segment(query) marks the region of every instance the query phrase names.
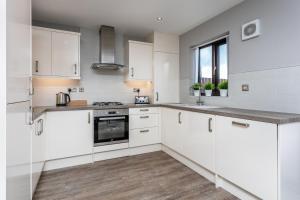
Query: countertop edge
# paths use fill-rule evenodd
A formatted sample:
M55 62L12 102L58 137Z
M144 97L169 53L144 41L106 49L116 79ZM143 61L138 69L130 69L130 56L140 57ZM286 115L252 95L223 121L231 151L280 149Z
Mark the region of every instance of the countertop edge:
M185 106L178 105L158 104L151 104L141 105L129 104L121 107L122 108L131 108L154 107L161 107L166 108L177 109L186 111L195 112L206 114L216 115L220 116L236 118L255 121L275 124L279 125L293 123L300 122L300 114L299 116L295 114L291 114L289 115L294 115L294 116L282 118L270 117L256 115L252 114L248 114L236 113L232 112L218 111L218 108L193 108ZM101 108L94 106L85 106L63 107L53 107L49 106L51 107L34 107L33 116L33 120L36 120L38 118L43 114L47 112L65 111L84 110L98 110ZM268 112L266 113L273 114L283 114L288 115L290 114L288 113L284 113ZM238 110L242 111L246 112L250 110L240 109ZM262 113L267 111L255 111L257 112L261 112ZM233 109L234 110L236 108L227 108L229 109ZM250 111L254 111L256 110L252 110Z

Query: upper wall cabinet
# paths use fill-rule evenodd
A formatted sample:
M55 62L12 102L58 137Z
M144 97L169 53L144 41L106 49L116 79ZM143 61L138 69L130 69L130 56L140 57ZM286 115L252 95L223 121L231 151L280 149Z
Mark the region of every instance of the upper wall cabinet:
M155 52L159 52L170 53L179 54L179 37L176 35L169 34L163 33L155 32L150 36L149 40L153 41L154 45L153 47Z
M153 56L153 47L152 43L139 42L135 41L128 41L127 55L128 59L127 63L128 65L126 77L127 77L127 80L135 80L152 81L152 76Z
M32 34L32 57L33 67L32 71L34 76L58 77L62 77L76 79L80 79L80 33L71 32L45 28L37 27L33 27Z

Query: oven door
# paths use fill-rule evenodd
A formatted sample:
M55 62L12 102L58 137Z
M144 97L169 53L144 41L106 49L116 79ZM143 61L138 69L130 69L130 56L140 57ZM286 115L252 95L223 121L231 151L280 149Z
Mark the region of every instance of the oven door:
M94 146L113 144L117 143L128 142L128 137L129 133L128 128L128 116L108 116L104 117L95 117L94 120Z

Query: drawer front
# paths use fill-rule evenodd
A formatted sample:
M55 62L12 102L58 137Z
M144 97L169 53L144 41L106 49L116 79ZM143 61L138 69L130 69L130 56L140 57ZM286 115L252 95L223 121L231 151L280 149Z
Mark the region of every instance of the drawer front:
M156 144L161 142L161 138L159 132L158 127L155 127L151 128L147 128L130 130L129 137L129 147L134 147L147 145Z
M277 126L273 124L233 118L216 116L216 170L218 174L237 185L262 199L277 199Z
M145 114L143 115L130 115L129 120L129 128L132 129L137 129L146 128L155 127L159 125L159 115L157 114Z
M139 108L130 108L129 110L129 114L134 115L149 114L158 114L159 112L159 108L157 107L143 107Z

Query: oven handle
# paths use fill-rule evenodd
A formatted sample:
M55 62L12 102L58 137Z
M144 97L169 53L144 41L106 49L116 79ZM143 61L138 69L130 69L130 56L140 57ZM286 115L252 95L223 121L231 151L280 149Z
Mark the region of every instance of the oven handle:
M127 117L106 117L104 118L99 118L99 121L101 121L114 120L124 119Z

